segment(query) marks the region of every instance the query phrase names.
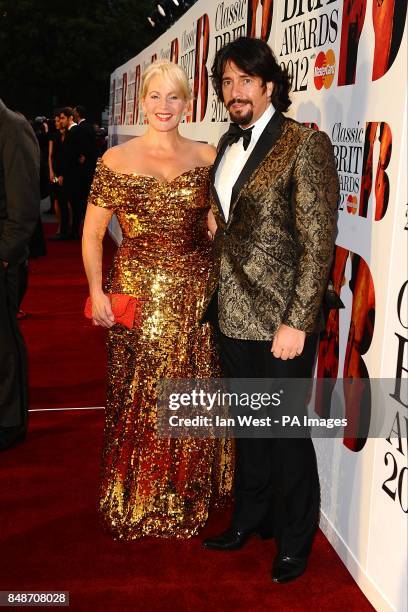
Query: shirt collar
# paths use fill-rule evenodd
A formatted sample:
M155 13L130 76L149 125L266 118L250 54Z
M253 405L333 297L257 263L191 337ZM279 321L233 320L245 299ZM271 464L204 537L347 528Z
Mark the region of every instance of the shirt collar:
M264 112L258 120L253 124L247 128L243 129L249 129L253 128L252 138L258 139L271 119L275 112L275 108L271 103Z

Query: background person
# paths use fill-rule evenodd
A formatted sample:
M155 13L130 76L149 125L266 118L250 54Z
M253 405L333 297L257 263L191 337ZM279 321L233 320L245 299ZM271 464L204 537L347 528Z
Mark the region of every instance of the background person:
M28 244L39 217L40 203L40 154L37 140L31 127L25 119L8 109L0 99L0 450L5 450L24 440L26 434L28 418L28 396L26 348L17 323L17 315L26 282L28 249Z
M56 234L58 237L61 233L61 209L60 204L62 187L60 179L62 176L62 168L63 162L62 158L63 154L63 145L65 137L65 130L61 125L60 116L59 118L60 111L56 111L54 117L54 130L50 133L49 140L49 170L50 192L50 197L52 204L50 211L46 212L55 212L57 223L57 230Z
M81 224L85 215L86 205L95 170L98 154L97 150L96 133L93 125L87 121L85 108L81 105L76 105L73 110L74 119L77 124L77 128L75 132L75 136L77 144L79 165L78 174L78 203L77 208L73 212L72 234L79 235Z
M79 238L72 235L72 221L74 214L74 209L77 210L79 206L79 154L75 132L77 124L74 120L72 107L64 107L60 112L59 118L61 128L65 130L65 135L61 152L61 175L59 176L60 192L60 200L59 200L61 216L60 234L51 238L54 240L65 240L72 237Z

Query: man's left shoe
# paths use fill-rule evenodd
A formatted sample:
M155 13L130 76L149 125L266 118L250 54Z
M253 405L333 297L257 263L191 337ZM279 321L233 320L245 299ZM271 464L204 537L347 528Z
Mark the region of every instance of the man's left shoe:
M293 580L299 577L305 572L307 565L307 558L301 558L282 555L278 555L274 561L272 569L272 580L277 583L285 583Z
M211 550L232 551L239 550L245 545L247 541L255 532L251 530L239 530L232 528L230 528L216 536L208 538L203 541L203 547Z

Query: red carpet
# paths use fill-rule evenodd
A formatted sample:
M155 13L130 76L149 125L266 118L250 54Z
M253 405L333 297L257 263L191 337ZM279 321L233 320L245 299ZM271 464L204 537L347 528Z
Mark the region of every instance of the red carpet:
M88 292L88 288L81 257L80 241L56 242L47 241L48 256L30 261L29 288L22 306L28 317L21 321L21 327L26 340L29 354L30 408L86 406L103 406L105 399L105 332L100 328L95 328L83 315L83 308ZM104 264L106 268L112 260L115 247L113 242L107 238L104 247ZM55 224L44 224L46 234L55 232Z
M286 585L276 585L271 582L269 572L274 552L273 543L253 538L242 551L223 554L201 549L201 538L229 524L227 511L213 514L202 535L187 541L158 540L150 538L130 543L117 543L101 530L97 515L98 478L103 419L103 410L68 410L31 412L29 437L24 444L1 454L0 487L2 498L0 513L0 590L69 590L71 610L132 611L174 611L274 610L303 611L307 610L361 612L372 609L322 534L318 533L307 573L296 582ZM71 405L95 406L103 404L103 340L99 330L88 329L80 314L86 290L80 264L78 243L51 244L48 257L34 263L25 307L32 315L23 325L29 347L33 404L37 407Z

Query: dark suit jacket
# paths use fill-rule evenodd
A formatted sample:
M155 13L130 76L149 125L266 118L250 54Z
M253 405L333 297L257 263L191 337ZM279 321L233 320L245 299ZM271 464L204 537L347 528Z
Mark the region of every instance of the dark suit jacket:
M38 143L32 128L27 121L7 108L0 99L0 259L11 263L18 263L27 257L27 245L34 230L39 216L40 204L40 155Z
M97 159L97 153L96 134L92 125L85 120L79 123L76 129L76 133L75 135L77 139L79 154L84 156L85 160L83 164L81 164L81 171L83 175L89 178L92 178L94 173Z
M217 192L213 186L212 208L219 226L214 241L216 266L209 285L206 303L210 302L213 293L218 289L218 318L221 331L229 337L252 340L271 340L281 322L310 334L322 328L321 305L327 282L335 241L339 185L332 145L327 135L304 126L275 112L256 145L233 188L229 218L225 220ZM218 154L212 170L213 184L218 165L227 145L224 136L220 141Z
M91 181L95 168L97 156L96 143L96 136L92 126L85 121L67 130L63 145L62 156L62 174L65 186L69 190L75 190L81 187L82 183ZM82 154L85 158L85 162L81 164L79 160Z
M80 156L79 141L77 134L78 126L74 125L70 129L66 130L65 138L62 144L61 165L61 174L64 180L64 187L67 189L73 189L78 187L80 176L79 171L80 173L79 154Z

